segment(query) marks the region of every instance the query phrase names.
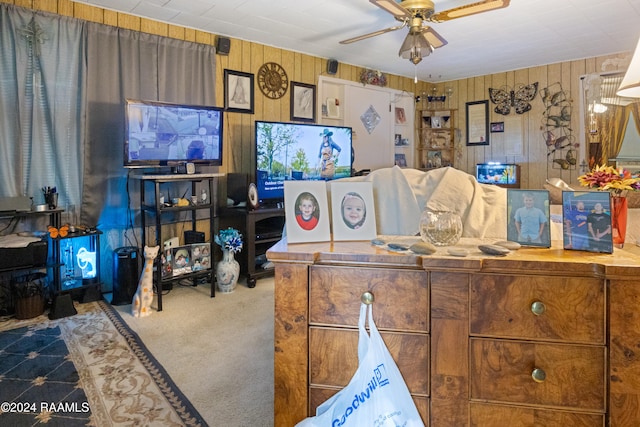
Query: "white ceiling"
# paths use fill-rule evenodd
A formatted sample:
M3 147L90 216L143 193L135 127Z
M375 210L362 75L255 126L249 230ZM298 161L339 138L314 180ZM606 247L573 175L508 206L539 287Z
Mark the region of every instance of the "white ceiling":
M333 58L341 62L413 78L416 71L419 79L431 82L446 81L530 67L633 50L640 35L640 0L512 0L507 8L434 24L433 28L448 41L448 45L438 49L415 67L407 60L398 57L398 50L407 33L406 28L347 45L338 44L341 40L397 25L394 17L366 0L88 0L79 2L238 39L250 41L325 58ZM471 3L477 0L434 0L436 12Z

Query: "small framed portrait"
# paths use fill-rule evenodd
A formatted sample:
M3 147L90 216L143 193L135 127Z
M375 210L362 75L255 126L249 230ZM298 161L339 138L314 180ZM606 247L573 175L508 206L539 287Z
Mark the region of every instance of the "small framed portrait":
M400 107L396 107L395 110L395 123L398 124L405 124L406 122L406 116L404 108Z
M504 132L504 122L491 122L490 127L490 131L493 133L497 133Z
M288 243L313 242L327 241L331 240L330 231L330 216L327 198L327 185L325 181L284 181L285 226Z
M188 273L192 272L192 265L191 246L190 245L186 246L182 246L176 247L172 249L172 261L173 263L172 268L173 272L172 276L177 276Z
M406 155L403 153L395 153L395 165L401 167L407 167Z
M394 140L394 144L395 146L399 146L402 145L402 135L400 134L395 134Z
M226 111L233 112L254 114L254 74L224 69L224 107Z
M563 222L563 249L579 250L592 252L613 253L613 230L611 218L610 199L608 192L578 191L563 191L562 196Z
M443 166L444 166L442 156L442 152L440 151L428 151L427 154L427 168L439 168Z
M373 196L373 188L371 182L331 182L331 189L332 224L333 228L333 240L339 241L348 240L370 240L376 237L376 223Z
M546 190L523 190L507 189L507 209L508 221L507 240L517 242L524 246L551 247L550 230L550 221L549 192Z
M437 116L432 116L431 119L431 127L434 128L438 128L438 129L442 127L442 121L441 117Z
M291 121L315 122L316 118L316 85L308 84L297 82L292 82L291 85L290 113Z

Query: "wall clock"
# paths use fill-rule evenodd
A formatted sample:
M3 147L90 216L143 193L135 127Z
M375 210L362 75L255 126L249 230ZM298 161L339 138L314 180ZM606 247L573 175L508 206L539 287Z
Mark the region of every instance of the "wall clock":
M272 62L268 62L261 66L257 73L258 85L263 94L269 98L274 99L280 99L286 92L289 85L289 81L286 72L279 64Z

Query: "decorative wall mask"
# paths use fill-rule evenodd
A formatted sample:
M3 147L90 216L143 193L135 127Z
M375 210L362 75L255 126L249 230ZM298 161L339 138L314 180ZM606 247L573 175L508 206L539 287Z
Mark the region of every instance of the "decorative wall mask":
M517 114L522 114L531 110L531 106L530 102L534 99L537 93L538 86L538 82L526 85L521 85L515 90L514 90L507 86L497 89L489 88L489 96L491 100L496 106L494 109L495 112L502 115L508 115L513 107Z

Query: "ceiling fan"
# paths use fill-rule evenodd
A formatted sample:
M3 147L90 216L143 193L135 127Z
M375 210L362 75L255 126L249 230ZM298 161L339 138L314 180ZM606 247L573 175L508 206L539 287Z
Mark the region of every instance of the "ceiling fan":
M510 4L510 0L484 0L436 13L433 1L429 0L405 0L398 2L394 0L368 0L373 4L392 14L402 24L341 41L340 44L348 44L389 32L398 30L408 26L409 32L400 49L399 56L405 59L409 59L412 63L417 64L421 61L423 57L427 56L436 49L446 45L447 41L428 25L426 23L433 22L437 23L506 7Z

